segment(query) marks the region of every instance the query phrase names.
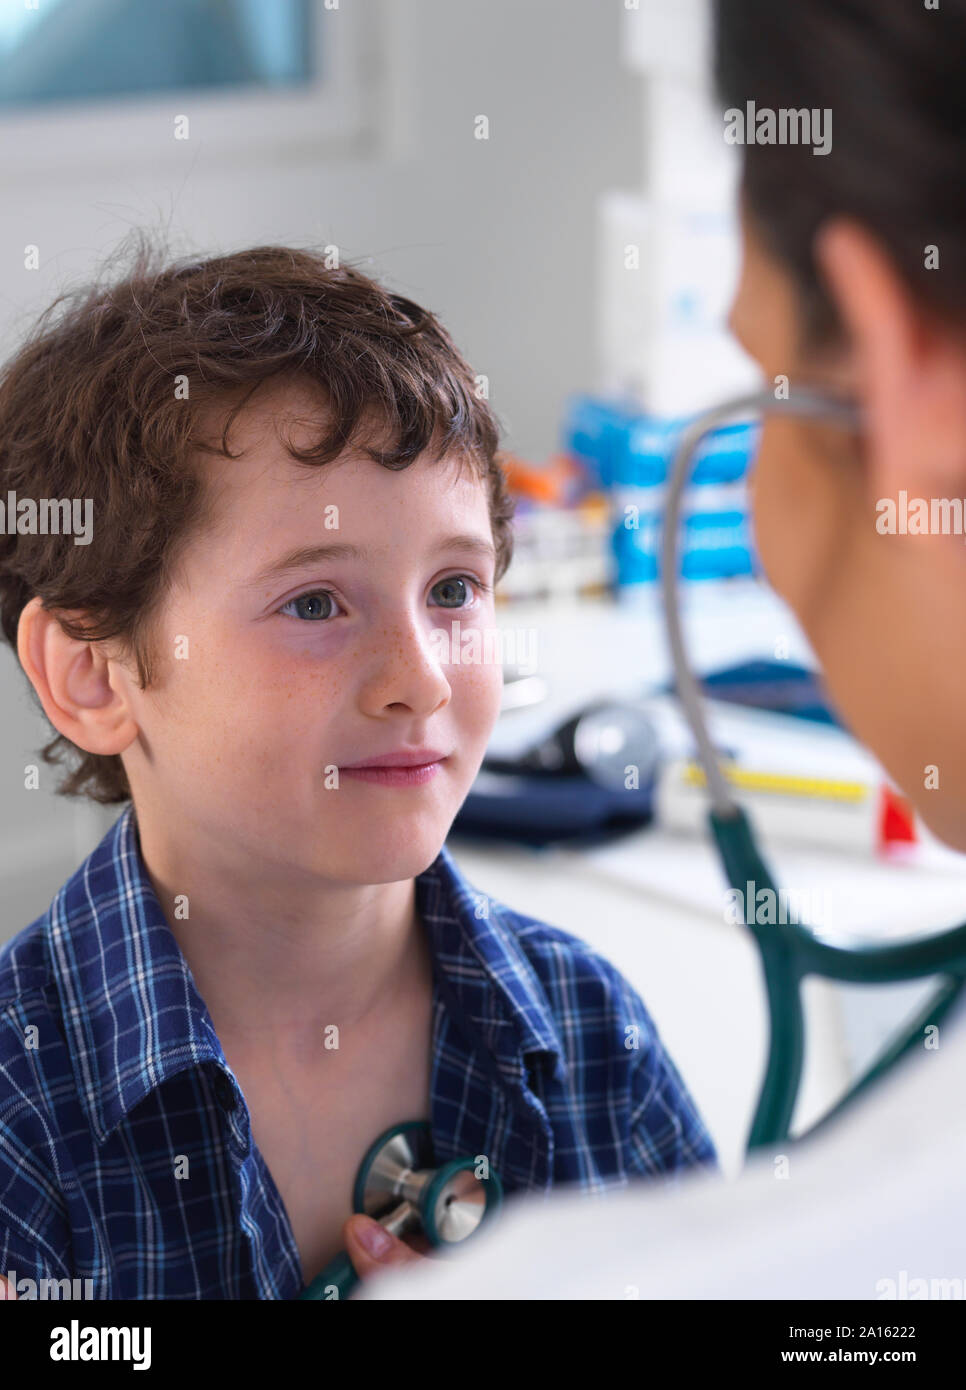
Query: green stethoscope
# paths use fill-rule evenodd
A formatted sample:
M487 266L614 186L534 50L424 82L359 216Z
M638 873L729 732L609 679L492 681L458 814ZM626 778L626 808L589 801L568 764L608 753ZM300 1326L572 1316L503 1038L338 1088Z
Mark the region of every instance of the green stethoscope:
M389 1128L373 1142L359 1167L353 1193L353 1212L371 1215L391 1233L399 1237L422 1229L434 1248L459 1243L474 1234L501 1206L503 1194L501 1180L491 1168L480 1173L479 1159L472 1157L456 1159L435 1167L429 1123L412 1120ZM299 1295L300 1300L329 1300L345 1298L359 1280L347 1253L341 1251Z
M788 1135L801 1078L804 1046L804 1025L800 983L808 974L837 981L872 985L914 980L938 973L946 977L911 1023L892 1040L868 1070L808 1134L819 1129L922 1040L924 1027L939 1022L960 994L966 977L966 924L930 936L877 944L855 938L833 941L800 924L764 925L750 924L762 961L770 1018L770 1047L765 1073L747 1145L747 1151L782 1142ZM857 432L861 419L856 404L814 390L801 390L779 399L768 391L737 398L701 415L686 427L676 449L669 476L662 545L663 607L677 690L696 743L710 795L709 824L729 885L744 894L748 883L775 892L773 880L761 856L748 817L736 800L721 770L704 719L698 686L687 661L678 606L678 538L682 500L696 446L707 433L744 415L774 412L825 419Z

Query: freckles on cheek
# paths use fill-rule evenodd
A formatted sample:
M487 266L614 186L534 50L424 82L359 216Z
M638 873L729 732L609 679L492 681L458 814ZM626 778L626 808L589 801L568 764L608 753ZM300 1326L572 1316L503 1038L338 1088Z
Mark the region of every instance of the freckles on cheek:
M264 726L277 729L282 742L287 742L311 733L317 734L322 726L332 718L332 713L338 706L341 693L348 687L336 664L303 661L290 659L266 667L249 695L249 702L256 720Z
M340 684L338 670L287 655L284 660L266 659L264 652L248 660L242 652L236 660L212 660L191 684L177 694L181 714L175 715L175 702L165 717L183 729L196 728L200 735L198 741L211 757L215 748L244 760L249 777L264 777L286 766L291 772L291 759L304 753L308 758L323 742L320 736L338 704Z

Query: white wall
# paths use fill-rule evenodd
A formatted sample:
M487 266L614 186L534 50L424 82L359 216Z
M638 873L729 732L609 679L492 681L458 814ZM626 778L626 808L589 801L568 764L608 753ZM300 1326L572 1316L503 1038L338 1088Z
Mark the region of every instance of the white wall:
M758 386L760 371L727 330L726 319L740 267L740 242L737 213L738 151L724 141L722 116L711 86L711 0L640 0L637 7L623 11L622 47L628 66L639 73L642 86L642 168L637 190L630 196L624 186L601 201L601 315L602 375L609 390L633 394L645 410L662 417L684 417ZM628 248L638 251L640 268L625 261Z
M20 331L63 289L83 279L133 225L170 225L174 249L211 253L263 242L334 242L348 258L372 257L372 271L439 313L475 367L489 376L492 401L506 426L506 444L537 460L556 449L562 403L567 392L597 386L595 276L596 200L604 189L637 185L642 155L639 79L620 65L620 7L587 0L392 0L355 0L371 23L387 23L389 142L381 154L308 159L303 152L225 164L198 142L185 144L183 168L159 173L150 161L92 175L45 177L8 151L6 170L0 123L0 356L10 355ZM56 774L42 765L40 791L23 790L23 771L49 733L10 651L4 647L0 660L0 935L3 940L44 910L57 887L118 813L77 808L52 794ZM490 119L490 141L473 139L473 119L482 112ZM23 269L24 246L40 247L40 270ZM118 117L118 148L124 149L124 120ZM74 150L81 171L86 150ZM70 145L70 129L55 136Z

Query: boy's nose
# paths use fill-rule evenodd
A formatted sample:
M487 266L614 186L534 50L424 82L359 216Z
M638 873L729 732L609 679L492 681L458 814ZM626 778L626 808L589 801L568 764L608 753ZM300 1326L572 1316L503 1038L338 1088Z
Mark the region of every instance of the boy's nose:
M451 638L448 625L438 625L431 629L405 617L396 624L385 626L377 638L364 696L371 713L399 703L422 715L429 714L448 701L451 691L446 672Z

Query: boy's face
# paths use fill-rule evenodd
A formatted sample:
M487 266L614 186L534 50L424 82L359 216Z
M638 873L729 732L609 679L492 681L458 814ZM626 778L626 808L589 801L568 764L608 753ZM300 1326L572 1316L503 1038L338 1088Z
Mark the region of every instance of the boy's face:
M460 535L493 547L484 483L473 472L423 455L407 468L394 472L353 451L321 467L299 465L288 454L276 430L302 448L318 439L319 402L307 389L290 384L272 391L264 386L233 423L229 441L237 460L201 455L200 467L215 490L216 521L188 546L158 624L157 680L148 690L127 689L141 733L123 755L140 819L168 844L191 846L212 864L270 877L275 868L294 890L300 874L351 883L389 883L420 874L436 856L480 766L501 703L501 665L452 663L431 632L494 628L493 594L475 590L473 578L493 587L495 556L446 541ZM419 785L379 785L330 770L404 748L431 748L447 756L433 777ZM259 573L298 549L338 544L359 547L363 557L309 560L272 578Z

